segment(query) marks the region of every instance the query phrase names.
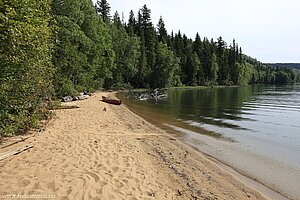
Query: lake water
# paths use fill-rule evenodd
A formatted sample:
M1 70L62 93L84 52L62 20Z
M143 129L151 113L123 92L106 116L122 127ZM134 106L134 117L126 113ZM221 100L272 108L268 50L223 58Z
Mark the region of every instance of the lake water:
M257 86L206 88L180 89L170 89L166 91L167 96L158 100L142 98L143 101L133 98L141 95L141 92L129 93L123 94L123 98L130 109L144 117L162 128L172 131L180 132L179 138L186 143L192 146L232 167L241 173L250 177L270 187L292 199L300 199L300 85L292 86ZM215 133L219 133L214 136L208 136Z

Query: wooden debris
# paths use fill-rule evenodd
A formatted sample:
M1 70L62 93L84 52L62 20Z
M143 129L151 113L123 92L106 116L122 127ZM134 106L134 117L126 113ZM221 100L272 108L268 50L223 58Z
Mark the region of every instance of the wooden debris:
M59 108L60 109L76 109L80 107L76 105L75 105L64 105Z
M5 154L6 155L4 155L0 157L0 161L4 160L5 159L14 155L16 155L31 148L33 148L33 147L32 143L31 145L26 145L26 146L15 150Z
M1 147L1 149L3 149L18 143L20 142L24 142L26 140L35 136L34 134L34 136L30 136L25 138L21 138L21 139L6 145Z
M49 110L53 110L68 109L72 109L79 108L75 103L69 102L60 102L54 101L52 102L51 102L49 106Z

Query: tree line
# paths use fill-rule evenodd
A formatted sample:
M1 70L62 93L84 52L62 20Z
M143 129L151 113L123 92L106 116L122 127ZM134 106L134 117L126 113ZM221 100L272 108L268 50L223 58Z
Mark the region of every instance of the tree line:
M47 109L52 98L58 98L68 95L74 95L83 90L92 91L106 88L157 88L190 85L239 85L261 83L292 83L299 79L298 75L292 70L278 67L274 68L265 66L260 62L242 53L242 49L234 40L229 45L220 37L215 40L205 37L201 38L198 32L193 40L180 31L168 33L162 16L157 24L153 24L151 17L151 10L145 5L136 13L130 11L128 20L122 19L117 11L112 15L109 3L105 0L99 0L94 6L91 0L46 0L42 1L26 0L1 0L0 5L0 125L0 135L9 135L25 131L36 124L39 120L48 118Z

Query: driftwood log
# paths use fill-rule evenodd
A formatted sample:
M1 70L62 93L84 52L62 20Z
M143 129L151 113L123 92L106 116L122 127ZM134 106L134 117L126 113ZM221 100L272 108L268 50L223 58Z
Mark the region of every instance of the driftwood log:
M24 138L20 138L20 139L9 144L2 146L1 149L3 149L18 143L21 142L23 142L28 139L33 137L35 136L31 136Z
M32 143L31 145L26 145L26 146L15 150L5 154L1 156L0 157L0 161L4 160L5 159L14 155L16 155L20 153L29 149L33 148L33 147Z

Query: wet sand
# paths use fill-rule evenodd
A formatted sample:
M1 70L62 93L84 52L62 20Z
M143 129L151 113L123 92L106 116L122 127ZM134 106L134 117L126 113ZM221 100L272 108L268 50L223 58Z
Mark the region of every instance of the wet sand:
M49 199L79 200L114 199L266 199L263 195L239 181L236 177L217 165L203 154L184 144L146 121L130 111L124 105L116 106L99 101L102 95L115 95L110 93L98 93L87 100L75 102L79 109L55 110L56 116L47 126L45 130L35 133L27 140L5 148L0 149L0 155L26 145L33 144L33 148L16 155L0 161L0 198L4 199L10 195L48 195Z

